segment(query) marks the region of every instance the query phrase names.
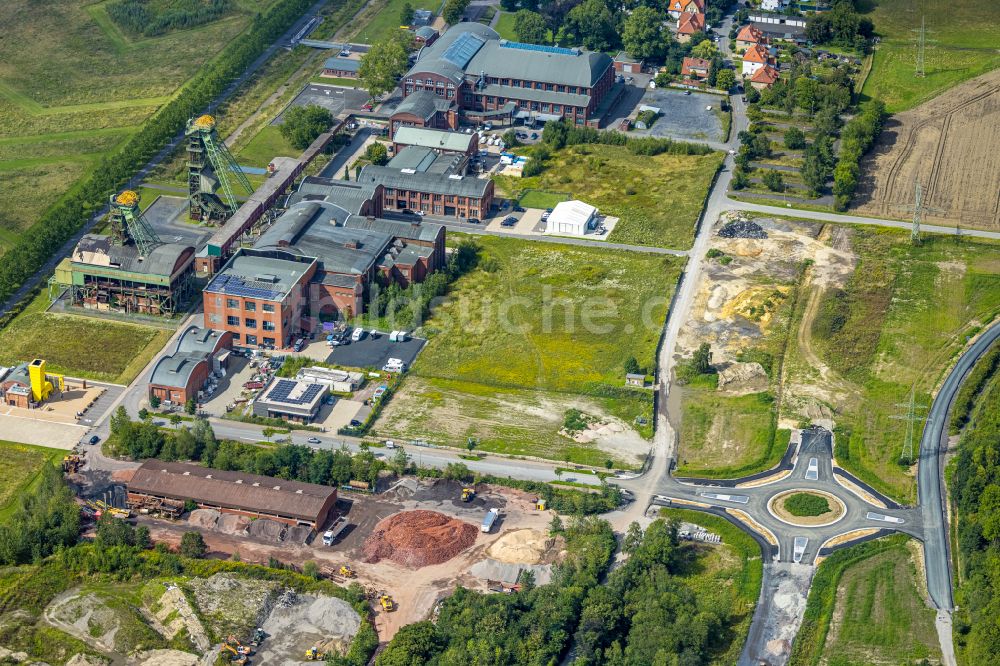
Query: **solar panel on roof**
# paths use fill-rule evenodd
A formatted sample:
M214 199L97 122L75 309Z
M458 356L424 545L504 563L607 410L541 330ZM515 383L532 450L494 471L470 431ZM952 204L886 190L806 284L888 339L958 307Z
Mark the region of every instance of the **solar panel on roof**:
M464 69L468 63L485 43L483 39L477 35L467 32L463 32L444 52L441 57L450 62L460 69Z
M564 55L579 55L578 51L574 49L526 43L505 41L500 44L501 48L508 48Z

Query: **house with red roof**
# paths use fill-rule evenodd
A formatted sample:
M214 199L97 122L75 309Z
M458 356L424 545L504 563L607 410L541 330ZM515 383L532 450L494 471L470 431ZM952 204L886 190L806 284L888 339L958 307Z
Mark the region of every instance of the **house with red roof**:
M770 55L767 48L759 44L753 44L743 55L742 73L743 77L751 77L760 69L765 66L776 64L774 59Z
M667 11L670 16L675 19L679 19L682 13L690 13L705 14L704 0L668 0L668 4Z
M765 65L756 71L749 79L751 86L759 90L769 88L780 79L780 72L770 65Z
M705 21L704 14L696 13L682 12L678 21L678 29L676 35L677 42L686 43L690 41L693 35L699 32L704 32L705 28Z
M709 69L711 64L709 60L692 57L684 57L682 63L681 75L683 76L698 80L708 77Z
M742 52L756 44L764 46L768 44L767 38L761 30L752 23L742 27L737 34L735 41L735 49L737 53Z

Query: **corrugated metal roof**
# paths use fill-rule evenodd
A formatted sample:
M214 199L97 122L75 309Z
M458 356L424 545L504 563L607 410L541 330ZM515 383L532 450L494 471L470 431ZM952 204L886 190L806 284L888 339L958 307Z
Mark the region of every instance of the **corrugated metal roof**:
M324 62L324 69L338 70L342 71L357 72L360 68L360 60L334 56L336 57L327 58Z
M412 146L417 146L446 151L464 152L469 149L476 135L463 133L408 126L403 126L397 129L393 142Z
M129 492L181 500L192 499L200 503L226 508L287 517L315 523L330 499L336 495L336 490L331 487L252 474L214 469L191 464L167 462L152 459L146 461L134 474L128 485Z
M222 333L208 328L204 328L196 326L190 326L182 335L177 344L176 350L179 352L189 352L207 354L214 354L222 337Z
M353 216L344 223L347 227L381 232L396 238L407 240L418 240L428 242L434 241L442 233L444 226L435 223L419 222L411 223L400 221L377 218L368 218L357 216Z
M584 108L590 104L591 96L584 94L565 93L511 86L507 86L491 84L486 86L480 91L482 94L514 99L573 106Z
M500 78L510 78L537 81L569 86L591 87L597 82L608 68L613 66L611 58L604 53L583 51L575 55L559 52L537 51L512 48L503 48L499 40L493 40L484 45L469 63L465 70L473 75L483 71L488 76Z
M401 150L388 162L387 166L396 169L410 169L421 172L425 171L434 163L438 156L432 149L424 147L410 145L405 147Z
M192 374L199 364L207 362L205 354L198 352L175 352L174 354L162 356L157 363L150 378L150 384L182 389L186 388Z
M452 105L452 101L441 98L427 90L417 90L409 95L397 106L392 115L407 113L427 121L438 111L447 111Z

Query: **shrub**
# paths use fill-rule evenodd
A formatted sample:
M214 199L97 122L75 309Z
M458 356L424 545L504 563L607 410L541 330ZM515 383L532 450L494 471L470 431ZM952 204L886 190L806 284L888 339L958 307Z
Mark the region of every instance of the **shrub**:
M823 515L831 510L828 500L824 497L809 493L797 493L784 500L784 508L794 516L805 517L813 517Z
M805 145L805 135L798 127L790 127L784 134L784 143L786 148L795 150L803 148Z
M781 173L773 169L766 170L762 178L763 184L770 190L776 192L782 192L785 188L784 182Z

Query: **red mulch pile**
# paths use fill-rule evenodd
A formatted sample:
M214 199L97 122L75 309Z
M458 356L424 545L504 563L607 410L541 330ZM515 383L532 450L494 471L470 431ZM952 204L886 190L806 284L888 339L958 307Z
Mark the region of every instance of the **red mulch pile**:
M364 562L375 563L382 559L388 559L406 567L415 568L442 563L452 558L475 542L478 531L478 527L436 512L424 510L415 510L395 514L380 521L363 545Z

